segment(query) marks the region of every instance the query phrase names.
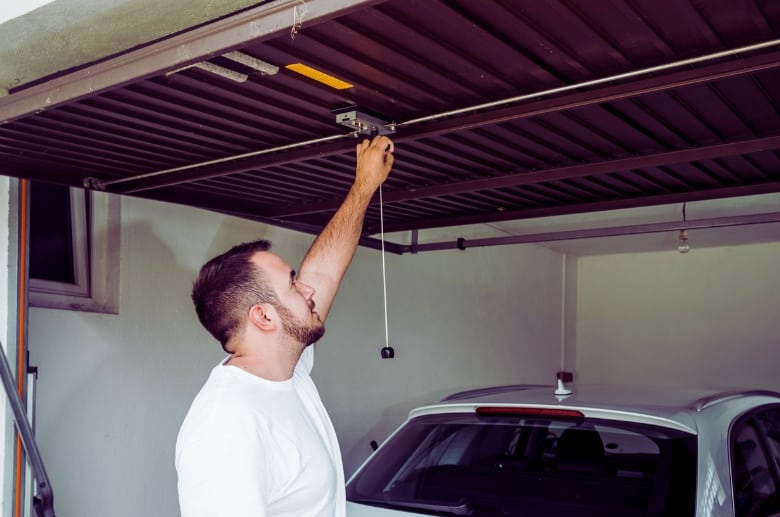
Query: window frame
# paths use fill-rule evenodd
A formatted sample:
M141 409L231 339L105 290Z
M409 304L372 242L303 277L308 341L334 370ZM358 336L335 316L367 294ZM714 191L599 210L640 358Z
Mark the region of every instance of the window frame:
M120 199L118 195L70 187L72 235L76 276L76 284L63 283L31 278L29 282L29 303L31 307L115 314L119 312Z

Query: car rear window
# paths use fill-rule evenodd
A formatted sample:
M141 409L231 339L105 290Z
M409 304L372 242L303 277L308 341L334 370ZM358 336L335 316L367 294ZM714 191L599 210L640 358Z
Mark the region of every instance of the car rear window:
M347 485L347 497L354 502L432 515L531 516L693 516L695 509L696 436L665 428L624 422L573 418L460 414L420 416L409 422L373 455L370 460Z

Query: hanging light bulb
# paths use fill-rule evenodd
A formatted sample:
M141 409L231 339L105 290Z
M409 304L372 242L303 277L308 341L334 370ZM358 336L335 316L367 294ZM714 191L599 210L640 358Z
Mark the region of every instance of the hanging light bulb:
M687 230L683 229L679 231L679 236L678 240L677 249L682 255L690 251L690 244L688 240L688 235ZM683 203L682 208L682 219L684 224L686 221L686 203Z
M690 243L689 243L687 230L680 230L679 234L679 238L677 246L677 250L682 254L687 253L690 249Z

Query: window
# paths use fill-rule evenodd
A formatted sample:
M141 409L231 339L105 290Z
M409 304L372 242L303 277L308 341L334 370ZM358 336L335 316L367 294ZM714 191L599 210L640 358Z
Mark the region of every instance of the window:
M84 311L118 313L119 207L119 198L111 195L58 185L35 182L30 183L30 250L29 254L30 288L30 306Z
M771 456L777 454L778 436L780 417L780 407L746 416L736 423L732 429L731 440L732 479L735 513L736 517L766 517L780 513L780 495L778 491L778 472Z
M766 440L769 454L775 458L775 465L780 466L780 407L763 411L756 416L761 427L762 433Z
M29 268L32 288L38 292L53 294L68 294L82 297L89 295L88 257L87 192L79 189L72 189L66 186L43 183L31 183L30 190L31 209L30 214L30 241Z
M347 500L386 508L435 514L493 515L552 516L636 515L660 517L694 516L695 510L696 478L696 437L679 431L628 422L582 419L578 420L549 418L479 417L472 414L444 414L419 417L411 421L382 446L347 486Z

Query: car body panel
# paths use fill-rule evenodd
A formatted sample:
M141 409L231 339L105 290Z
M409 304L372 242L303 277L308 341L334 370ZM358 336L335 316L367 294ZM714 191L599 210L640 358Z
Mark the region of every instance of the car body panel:
M730 433L733 422L742 415L759 407L780 404L780 394L764 391L744 391L741 396L725 395L715 403L708 402L701 410L696 413L700 421L709 423L707 425L701 424L702 431L699 435L699 443L698 470L700 474L697 481L697 510L696 517L734 517L733 484L731 474Z
M353 503L348 501L347 504L347 515L350 517L393 517L424 516L426 514L412 513L408 511L400 511Z
M502 386L483 388L457 393L440 402L413 409L405 423L401 426L380 446L379 451L410 421L429 415L475 413L478 407L517 408L571 409L582 412L586 418L651 425L697 435L696 517L734 517L734 500L732 492L730 440L731 427L736 419L757 407L780 404L780 393L761 390L736 390L638 386L581 385L572 387L570 396L555 396L555 387L523 386ZM348 517L391 517L406 515L427 515L412 510L400 511L369 506L349 502ZM351 482L369 463L370 458L350 478Z

